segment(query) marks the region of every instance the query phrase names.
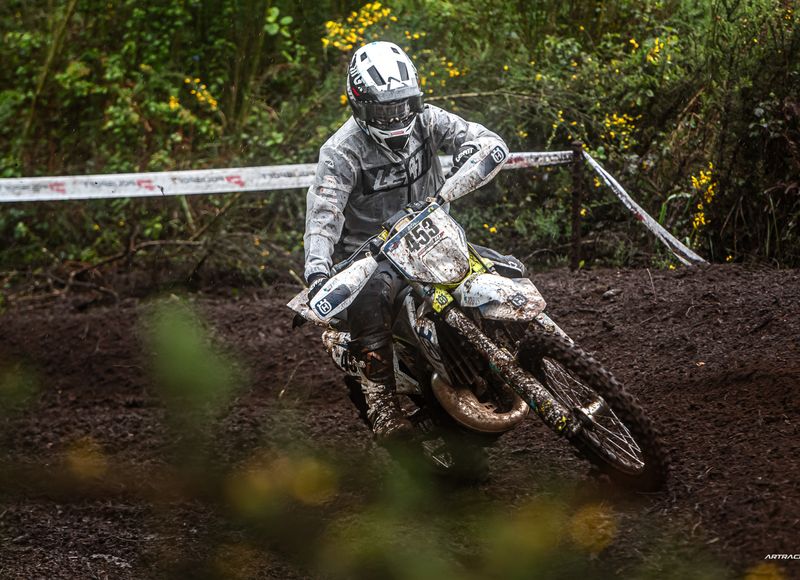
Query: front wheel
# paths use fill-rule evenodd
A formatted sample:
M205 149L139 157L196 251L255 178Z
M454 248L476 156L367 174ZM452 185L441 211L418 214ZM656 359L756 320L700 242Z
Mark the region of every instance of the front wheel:
M535 376L550 393L574 415L582 426L570 441L585 458L619 484L643 491L654 491L664 486L669 470L669 461L659 442L656 431L638 403L608 371L580 348L562 337L533 329L528 332L520 344L518 359L521 367Z

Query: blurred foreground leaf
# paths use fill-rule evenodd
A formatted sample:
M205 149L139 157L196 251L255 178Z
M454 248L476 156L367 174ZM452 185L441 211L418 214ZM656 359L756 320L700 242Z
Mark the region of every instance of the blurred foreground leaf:
M38 390L37 380L33 371L20 362L14 364L6 365L0 364L0 414L18 410L30 402L35 396Z
M198 432L206 428L206 422L226 405L243 382L243 376L231 357L220 352L212 343L209 333L195 312L186 305L175 300L158 306L151 315L146 326L146 333L153 356L153 372L174 420Z

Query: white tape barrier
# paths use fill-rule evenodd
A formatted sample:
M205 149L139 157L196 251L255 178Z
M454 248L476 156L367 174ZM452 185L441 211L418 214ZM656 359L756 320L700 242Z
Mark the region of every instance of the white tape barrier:
M317 164L296 164L292 165L241 168L80 176L21 178L0 179L0 202L49 201L208 194L241 191L267 191L310 187L313 182ZM610 174L585 151L585 159L637 219L642 222L685 264L707 262L675 238L642 209ZM574 156L572 151L551 152L524 152L512 153L503 169L517 169L570 164ZM439 156L445 172L452 166L451 156Z
M633 214L637 220L642 222L661 242L665 244L680 261L686 265L707 263L704 259L683 244L665 229L639 206L622 187L600 164L584 151L584 156L587 161L614 193Z
M293 165L184 171L53 177L17 178L0 179L0 202L49 201L184 195L222 193L240 191L264 191L305 188L313 183L317 164L297 164ZM572 162L573 154L570 150L557 152L524 152L511 154L504 169L516 169L564 164ZM440 160L445 171L453 164L450 156L441 156Z

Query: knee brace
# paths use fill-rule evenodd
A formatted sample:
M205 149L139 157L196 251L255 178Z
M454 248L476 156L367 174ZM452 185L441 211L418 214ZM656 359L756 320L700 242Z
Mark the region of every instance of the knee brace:
M374 350L361 350L360 356L365 365L364 370L365 377L371 382L383 385L394 385L393 350L390 342Z

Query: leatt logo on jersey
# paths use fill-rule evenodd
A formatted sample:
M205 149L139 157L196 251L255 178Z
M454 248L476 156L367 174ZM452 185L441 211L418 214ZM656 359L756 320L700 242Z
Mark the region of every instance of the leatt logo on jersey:
M426 174L431 169L432 153L428 145L430 139L426 139L423 144L410 154L404 163L398 163L363 169L362 175L364 196L401 187L406 187L414 183Z

